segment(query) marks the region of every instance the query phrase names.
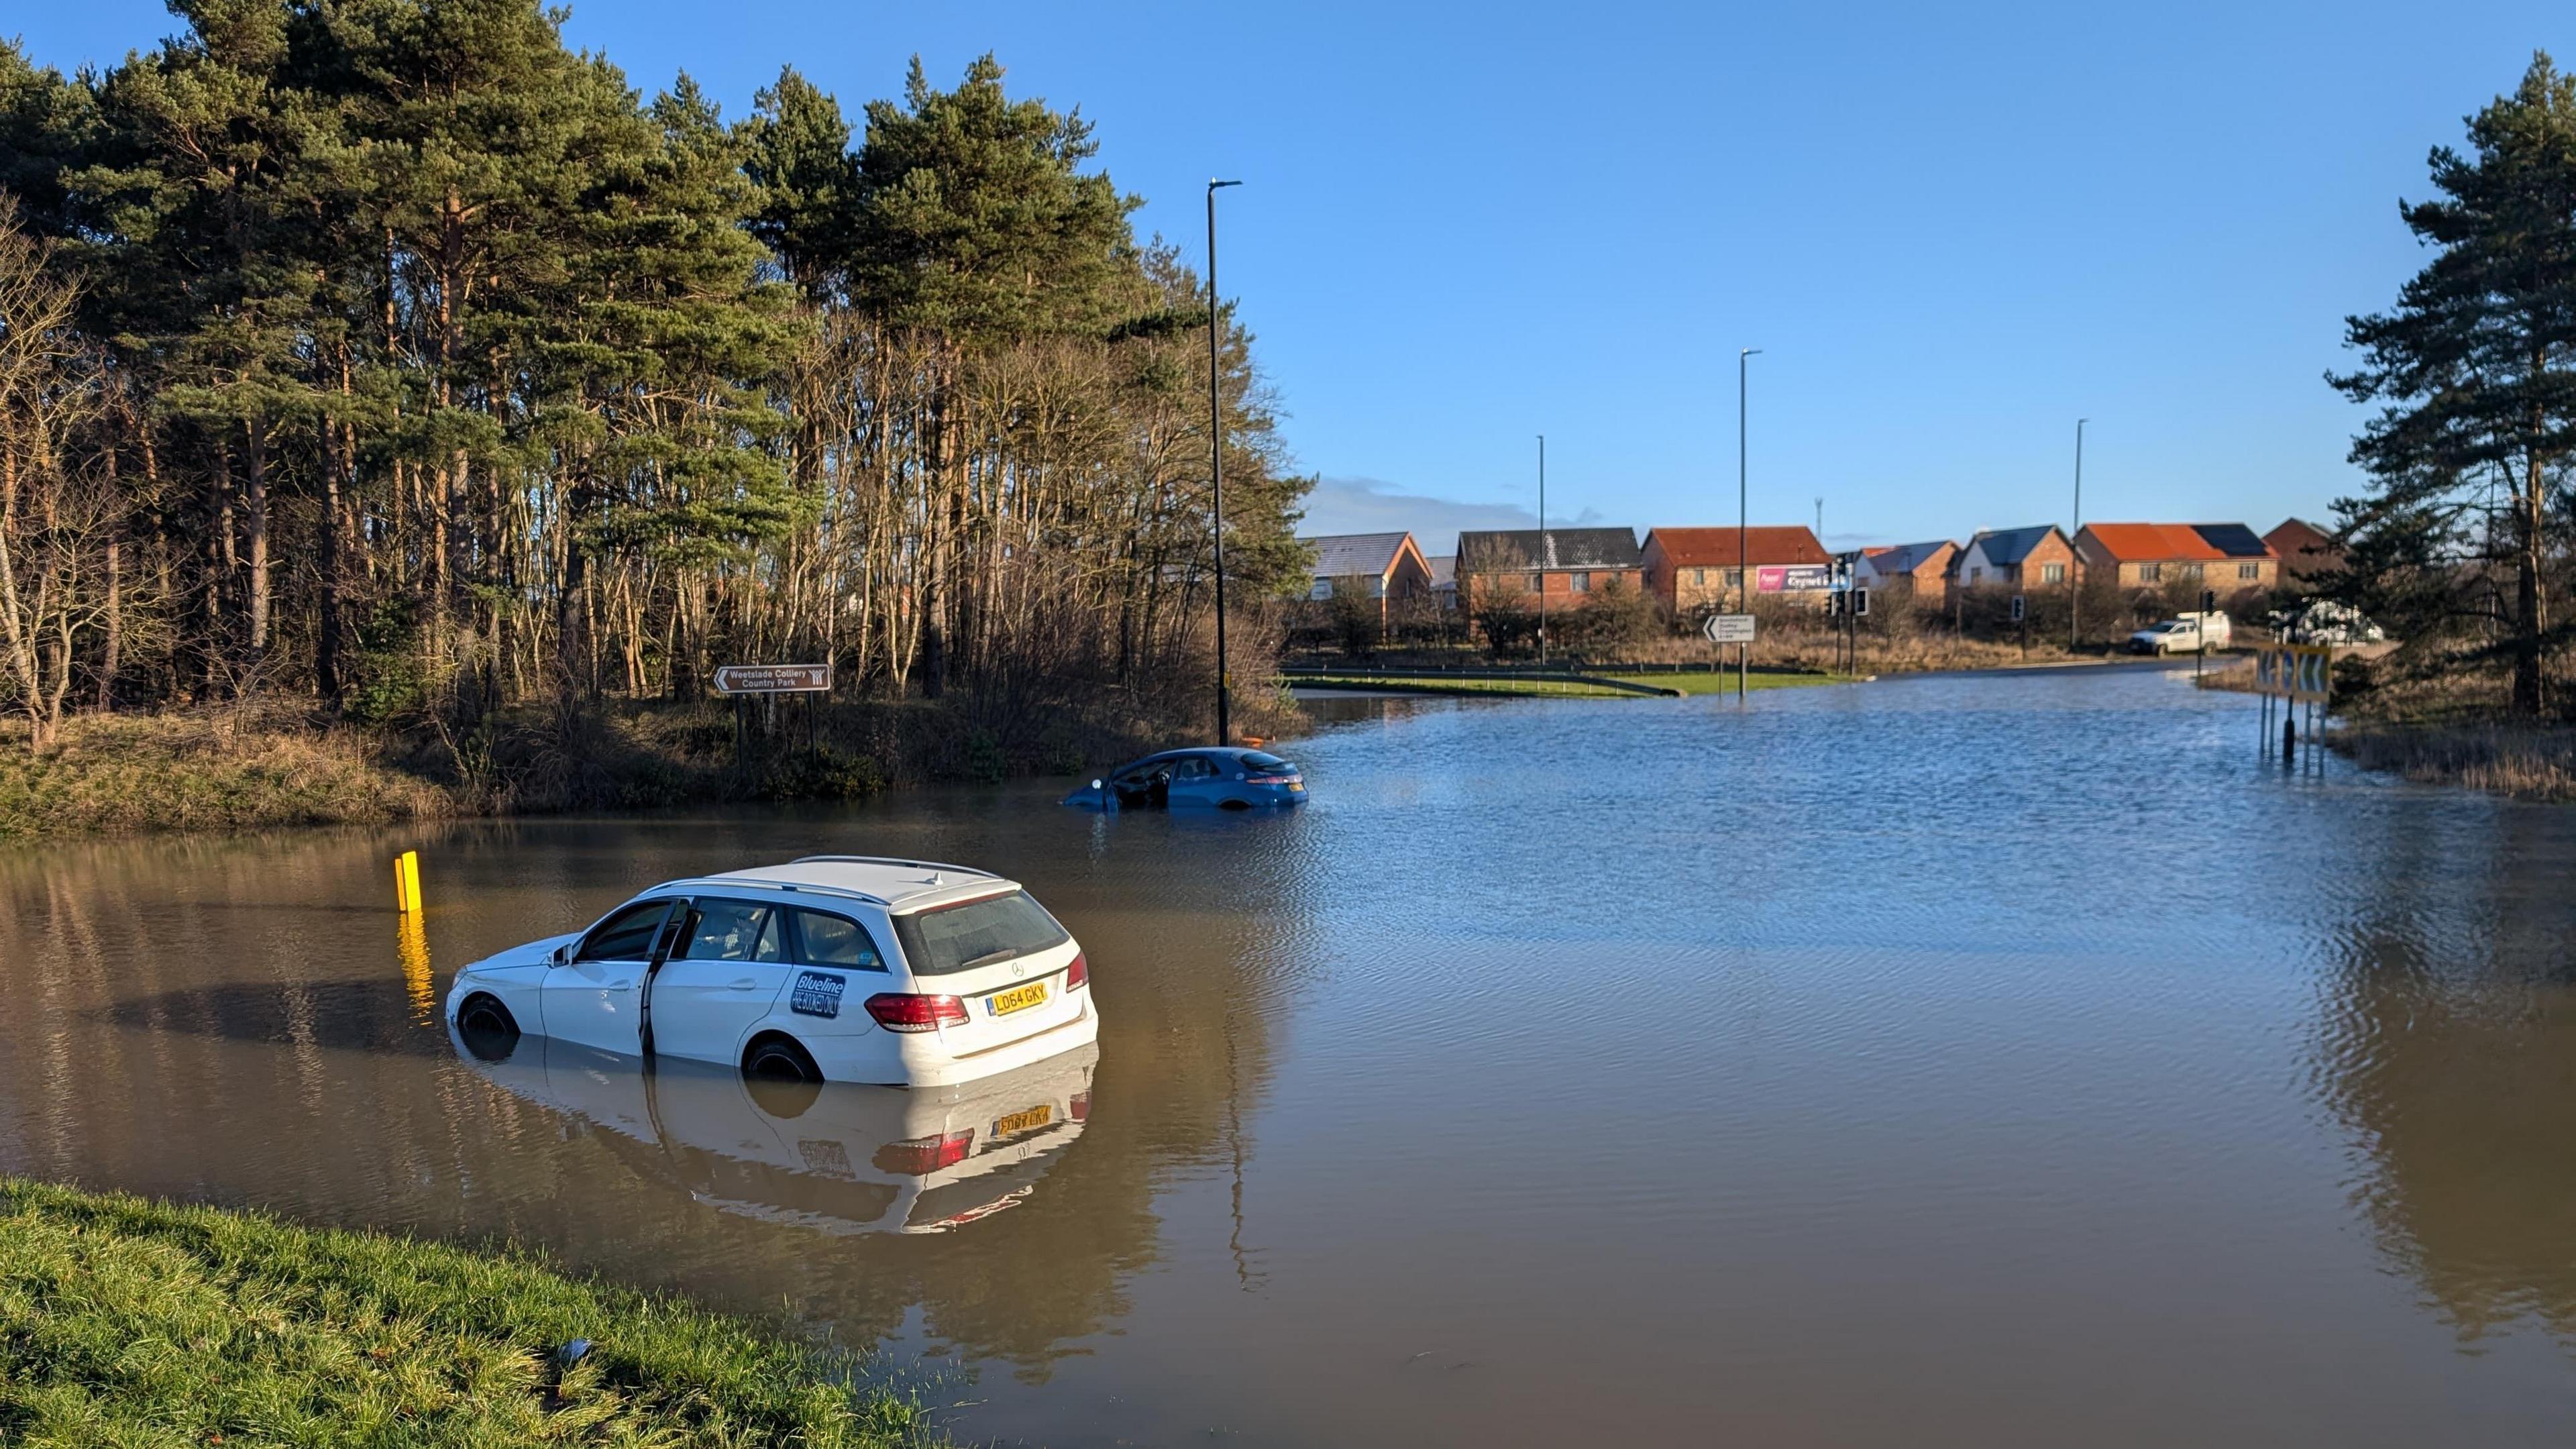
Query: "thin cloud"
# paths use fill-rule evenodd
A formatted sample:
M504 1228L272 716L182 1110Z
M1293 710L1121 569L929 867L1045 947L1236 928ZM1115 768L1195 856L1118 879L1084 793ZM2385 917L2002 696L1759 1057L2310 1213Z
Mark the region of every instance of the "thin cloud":
M1396 485L1378 478L1320 478L1305 499L1301 533L1310 536L1380 532L1411 531L1428 555L1450 553L1461 531L1537 528L1536 513L1518 504L1466 502L1400 491ZM1598 510L1586 509L1574 517L1552 516L1550 528L1597 525Z

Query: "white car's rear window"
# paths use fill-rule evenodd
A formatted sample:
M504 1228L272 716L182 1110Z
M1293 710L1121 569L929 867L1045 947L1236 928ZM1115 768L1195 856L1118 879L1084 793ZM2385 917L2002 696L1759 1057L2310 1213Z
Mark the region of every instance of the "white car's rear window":
M1038 903L1017 890L1004 894L892 918L905 953L915 975L940 975L1003 962L1064 943L1070 936Z

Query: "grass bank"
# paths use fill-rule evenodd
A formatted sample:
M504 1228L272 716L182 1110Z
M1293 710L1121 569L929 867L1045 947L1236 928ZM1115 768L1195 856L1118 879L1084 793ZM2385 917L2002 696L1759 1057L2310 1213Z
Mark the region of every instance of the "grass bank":
M849 801L924 782L995 782L1030 775L1070 775L1197 736L1199 721L1168 718L1145 702L1104 697L1084 708L1031 704L1005 709L988 700L854 700L751 710L748 749L738 747L736 717L727 703L610 702L494 711L464 727L430 719L369 729L323 716L306 703L280 697L181 712L73 716L42 752L29 749L23 723L0 724L0 839L172 830L219 831L476 816L655 809L725 801ZM1236 720L1246 732L1277 736L1297 718L1287 699L1248 695L1237 699Z
M573 1280L516 1254L485 1254L380 1235L300 1229L265 1216L100 1196L19 1181L0 1181L0 1441L49 1449L123 1445L631 1445L835 1449L931 1443L920 1407L854 1376L855 1361L758 1326L660 1297ZM586 1338L590 1350L567 1364L563 1345Z
M2364 768L2395 773L2413 781L2456 785L2522 799L2576 803L2576 726L2465 720L2414 723L2366 718L2337 725L2328 733L2328 743Z

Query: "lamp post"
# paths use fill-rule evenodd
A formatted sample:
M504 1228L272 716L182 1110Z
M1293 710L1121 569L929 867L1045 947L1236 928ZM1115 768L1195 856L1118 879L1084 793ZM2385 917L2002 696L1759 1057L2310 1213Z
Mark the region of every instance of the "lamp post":
M1541 433L1538 437L1538 520L1540 525L1539 556L1539 590L1538 657L1540 665L1545 665L1547 654L1547 598L1545 592L1545 572L1550 559L1545 508L1545 437Z
M2081 528L2081 485L2084 429L2088 419L2078 418L2076 434L2073 511L2073 533L2069 535L2070 553L2070 654L2080 646L2080 605L2082 578L2082 558L2075 539Z
M1217 676L1216 744L1222 746L1230 743L1230 678L1227 659L1222 474L1222 422L1220 380L1221 311L1217 286L1215 193L1219 188L1240 185L1240 181L1210 179L1206 193L1207 259L1210 320L1208 332L1211 463L1215 588Z
M1739 566L1737 572L1737 602L1740 611L1749 614L1750 587L1751 581L1747 559L1748 550L1747 505L1747 454L1746 435L1749 357L1760 352L1759 348L1744 348L1739 354ZM1744 701L1749 690L1749 644L1739 643L1739 704Z

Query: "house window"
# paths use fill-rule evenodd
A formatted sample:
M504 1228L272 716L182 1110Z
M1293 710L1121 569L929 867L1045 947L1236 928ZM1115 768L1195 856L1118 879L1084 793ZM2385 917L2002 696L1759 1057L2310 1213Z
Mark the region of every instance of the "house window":
M1542 573L1533 572L1526 576L1526 587L1529 591L1536 592L1542 590L1544 577Z
M1970 583L1978 583L1983 581L1984 569L1978 566L1972 566L1969 571Z
M2140 581L2149 583L2160 582L2162 577L2162 567L2160 563L2148 563L2138 565L2138 577Z
M1591 585L1591 576L1589 572L1577 571L1569 574L1569 588L1572 593L1588 593Z
M1385 582L1383 578L1373 578L1369 581L1368 594L1372 599L1383 598L1385 591Z
M2059 584L2065 582L2066 566L2062 563L2046 563L2042 566L2042 582L2046 584Z
M1692 584L1696 587L1706 586L1707 581L1706 575L1708 571L1704 568L1693 568L1692 573Z
M2203 578L2204 570L2202 563L2186 563L2181 566L2181 578L2187 582L2199 582Z
M1742 571L1738 569L1726 569L1724 573L1724 586L1730 588L1740 588L1742 583Z
M1321 601L1329 600L1333 593L1332 585L1329 579L1317 578L1310 587L1310 600Z
M2252 563L2243 563L2238 566L2238 572L2237 576L2240 581L2259 581L2260 575L2260 568L2258 564Z

